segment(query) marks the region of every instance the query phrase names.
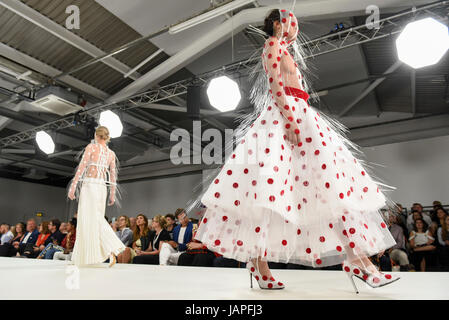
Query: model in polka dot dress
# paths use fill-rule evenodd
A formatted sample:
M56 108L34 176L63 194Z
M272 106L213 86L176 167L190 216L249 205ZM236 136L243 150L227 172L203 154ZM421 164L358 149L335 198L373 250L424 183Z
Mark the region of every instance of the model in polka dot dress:
M378 271L367 258L395 245L395 241L388 230L380 212L388 200L380 188L381 183L369 174L363 160L354 157L358 146L347 139L342 132L343 125L332 119L308 104L309 95L304 90L303 77L289 47L294 44L298 33L298 21L292 13L284 10L273 10L265 21L265 30L269 36L264 45L262 60L269 92L260 114L248 127L230 156L201 197L201 201L207 208L195 238L205 244L209 249L229 258L244 262L263 289L283 289L285 284L273 278L266 261L303 264L308 266L319 267L342 264L350 279L355 276L373 287L378 287L399 279L397 275L387 275Z

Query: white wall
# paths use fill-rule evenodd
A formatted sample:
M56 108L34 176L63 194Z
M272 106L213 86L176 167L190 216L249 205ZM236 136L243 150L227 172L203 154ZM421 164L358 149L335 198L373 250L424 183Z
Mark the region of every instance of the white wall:
M374 167L376 175L389 185L397 188L396 190L388 192L393 201L400 203L405 207L410 208L413 202L419 202L426 206L432 205L433 200L438 200L445 204L449 204L449 135L431 138L391 144L372 147L362 148L368 161L380 164L386 167Z

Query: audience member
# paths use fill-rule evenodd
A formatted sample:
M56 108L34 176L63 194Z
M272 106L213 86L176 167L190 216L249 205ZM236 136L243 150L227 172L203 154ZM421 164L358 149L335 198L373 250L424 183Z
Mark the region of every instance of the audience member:
M427 264L431 264L433 260L433 256L432 254L436 248L433 244L435 239L432 237L427 224L423 219L419 218L415 220L414 230L410 234L409 240L411 249L413 250L411 254L411 258L412 262L415 267L415 270L425 271Z
M442 207L436 207L435 212L436 213L432 216L434 217L432 223L430 230L431 231L433 236L435 236L437 235L437 231L444 223L445 219L448 215L448 212Z
M2 245L9 242L10 240L14 238L14 235L10 229L10 225L6 223L2 223L0 227L1 238L0 241L0 245Z
M67 255L73 248L74 244L76 240L76 219L72 219L67 225L66 229L67 233L63 239L60 245L56 243L56 239L54 242L48 244L40 254L37 258L40 259L53 259L55 252L63 252L63 253L67 252Z
M145 215L139 214L136 218L136 227L133 233L133 239L132 248L127 247L124 251L117 256L117 263L131 263L133 259L140 251L144 251L148 248L149 244L148 233L149 235L148 219Z
M152 223L153 231L150 231L148 236L150 243L147 249L138 253L137 254L132 261L135 264L159 264L159 256L161 245L161 241L170 241L171 239L169 234L167 230L165 230L166 224L165 218L161 215L157 215L152 219Z
M64 235L68 233L67 224L69 224L65 222L61 222L60 226L59 231L64 234Z
M25 235L25 227L26 229L25 223L21 222L18 222L12 230L13 234L15 233L14 237L8 242L2 245L0 245L0 256L7 257L15 256L17 254L19 247L19 245L23 239Z
M166 229L169 233L172 240L174 240L173 235L174 229L176 226L176 216L172 214L166 214L165 217L166 223L167 221L167 225Z
M43 221L39 226L38 231L39 229L39 235L37 240L34 246L33 247L33 251L26 255L30 258L36 258L39 254L45 247L44 243L48 238L50 236L50 232L48 228L49 222L45 221Z
M412 209L412 211L410 215L408 216L407 221L407 227L409 234L414 230L415 221L419 218L424 220L428 226L430 226L432 222L429 216L425 215L425 216L417 210L416 209Z
M439 246L438 247L438 256L442 271L449 271L449 215L445 215L445 219L441 225L438 229L437 234Z
M63 240L61 246L63 249L63 251L58 250L54 252L53 257L54 260L70 260L73 249L76 239L76 232L77 220L78 219L74 218L68 223L68 227L67 230L68 232L66 236Z
M28 219L26 228L27 232L24 237L22 241L20 242L18 250L18 254L22 256L22 255L27 256L27 255L32 253L33 252L33 248L37 240L39 235L39 230L38 232L36 221L32 218Z
M44 243L46 247L49 243L53 243L57 245L61 245L62 240L64 239L65 235L59 231L59 230L61 223L59 219L54 219L49 222L49 223L48 227L51 233L50 235Z
M131 229L130 228L130 219L125 215L121 215L116 222L117 222L117 230L115 230L118 238L122 241L124 245L128 247L132 245L133 241L133 233Z
M133 217L128 218L130 219L130 229L131 229L133 233L133 235L136 229L136 219L137 218Z
M191 242L192 238L193 224L189 220L185 211L178 212L179 208L176 213L176 219L180 222L174 229L173 234L174 240L165 242L162 242L161 250L159 260L160 265L177 265L179 257L182 253L186 251L187 247L187 243Z
M396 264L400 266L400 271L408 271L410 268L410 264L407 253L406 246L406 239L403 230L398 223L400 216L397 214L390 214L388 219L389 229L393 237L396 242L396 244L387 251L388 255L392 261Z
M194 229L193 234L192 241L187 244L187 250L179 256L178 263L179 266L197 266L212 267L214 259L221 255L216 254L209 250L208 250L206 245L204 245L199 241L194 238L197 230Z

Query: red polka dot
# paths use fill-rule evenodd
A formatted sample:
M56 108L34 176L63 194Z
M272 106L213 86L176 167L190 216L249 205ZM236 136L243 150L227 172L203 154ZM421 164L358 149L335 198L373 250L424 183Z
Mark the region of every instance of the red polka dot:
M270 203L271 202L274 202L275 200L275 196L271 195L269 198Z
M355 233L355 229L354 228L350 228L349 231L352 235L353 234Z
M387 274L385 276L386 279L390 279L393 277L391 275Z
M273 284L272 283L268 283L268 287L271 288L273 287Z
M350 242L349 245L352 249L353 248L355 247L355 243L354 242Z
M246 174L250 171L246 168L244 170L245 175Z
M346 220L345 216L342 216L342 220L345 221L346 221Z
M203 223L207 223L207 220L209 219L205 218L203 219Z
M285 240L283 240L282 243L282 245L286 246L287 245L287 241Z
M326 164L323 164L322 167L323 170L327 169L326 168Z
M215 179L214 183L217 184L219 183L219 179Z
M243 241L239 240L238 239L237 244L238 246L242 246L243 245Z
M319 155L320 151L319 150L315 150L315 153L314 151L315 155Z
M321 259L317 259L316 262L316 264L320 265L322 262L322 260Z
M307 248L306 251L306 253L310 254L311 253L311 249L309 248Z
M227 221L228 219L228 217L227 216L223 216L222 219L223 221Z
M216 192L215 195L216 198L219 198L220 197L220 193L218 192Z
M303 184L304 186L308 186L309 184L309 182L308 181L304 181Z
M350 272L350 268L347 266L345 266L344 269L346 272Z
M257 182L256 180L253 180L252 183L253 186L256 186Z
M386 225L383 221L381 224L382 229L383 228L387 227L386 226Z
M364 187L363 190L365 193L368 191L368 187Z
M337 246L336 249L337 251L341 252L342 251L342 247L341 246Z
M342 200L344 198L344 194L342 193L340 193L339 196Z
M267 181L268 184L273 184L273 179L271 178L270 177Z
M356 268L353 270L354 273L358 275L360 272L360 270Z
M256 233L259 233L260 231L260 227L256 227L255 230Z
M309 143L313 140L312 139L311 137L307 137L306 140L307 143Z
M325 242L325 238L326 237L322 236L319 238L320 242Z
M325 187L328 188L330 187L330 184L327 182L326 181Z
M365 175L365 171L361 171L361 173L364 177Z
M333 228L333 224L331 223L329 223L329 227L332 229Z
M235 200L234 204L236 205L234 206L239 206L240 205L240 201L239 200Z
M227 173L228 175L232 175L232 170L228 170Z
M268 43L270 44L268 45L273 46L274 44L274 42L272 41Z
M297 204L299 205L297 207L299 211L301 208L301 204Z
M215 240L215 245L218 246L219 246L221 242L219 241L221 240Z
M301 234L301 230L299 229L297 229L297 235L300 235Z
M236 188L238 188L238 183L233 183L233 187Z

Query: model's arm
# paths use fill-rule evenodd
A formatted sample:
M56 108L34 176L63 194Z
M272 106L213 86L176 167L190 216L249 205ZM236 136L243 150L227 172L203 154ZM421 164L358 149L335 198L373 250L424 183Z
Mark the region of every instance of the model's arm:
M110 162L110 196L108 205L112 206L115 202L116 185L117 181L117 175L116 160L116 156L114 152L112 152L112 158Z
M299 140L299 136L293 137L292 134L298 135L300 131L297 123L290 106L288 105L286 95L284 89L284 84L281 72L281 65L282 51L278 39L274 37L270 37L265 43L265 56L263 57L266 70L265 70L268 76L270 88L270 92L275 100L275 105L280 111L283 116L287 119L287 123L285 124L285 128L288 134L289 140L296 144Z
M87 166L91 156L92 152L92 146L90 143L85 149L84 153L81 160L74 177L72 181L71 188L70 186L68 197L72 200L76 199L75 198L75 190L80 178L83 174Z

